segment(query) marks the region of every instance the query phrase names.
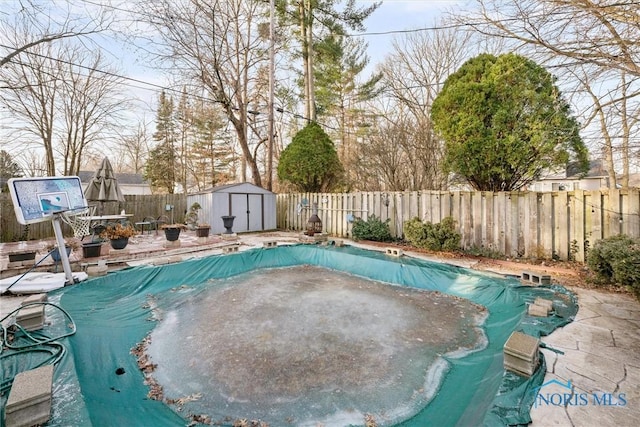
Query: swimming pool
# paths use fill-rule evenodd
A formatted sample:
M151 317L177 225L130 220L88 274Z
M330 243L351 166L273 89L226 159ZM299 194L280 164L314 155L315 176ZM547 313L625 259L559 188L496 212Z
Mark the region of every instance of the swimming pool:
M169 405L162 401L149 398L149 378L140 370L155 371L153 359L141 359L131 352L165 325L157 312L170 313L157 308L173 300L179 308L190 291L233 284L235 278L252 271L310 266L419 290L435 291L453 298L463 298L474 305L486 307L488 315L481 322L484 342L468 354L442 354L446 372L423 406L396 425L405 426L490 424L503 423L505 419L526 422L533 396L528 396L527 389L538 385L545 373L541 372L528 381L504 371L502 365L502 347L513 330L520 329L534 335L547 333L571 320L577 309L573 296L561 287L525 287L517 279L507 279L442 264L405 257L395 258L376 252L347 247L296 245L248 251L230 255L216 256L156 267L136 267L63 289L49 296L70 314L76 323L77 334L63 340L71 352L56 370L52 425L128 425L153 426L186 425L192 416L201 416L201 407L195 414L188 408L202 398L188 394L181 405ZM539 296L555 300L556 306L565 308L552 318L536 319L526 316L526 304ZM281 422L271 420L271 425L294 425L304 417L292 417ZM211 415L213 421L223 421L229 425L242 413L230 413L225 421ZM225 414L224 408L216 408L216 414ZM384 420L379 415L377 421L384 426ZM199 363L198 358L184 363ZM177 334L183 327L167 334Z

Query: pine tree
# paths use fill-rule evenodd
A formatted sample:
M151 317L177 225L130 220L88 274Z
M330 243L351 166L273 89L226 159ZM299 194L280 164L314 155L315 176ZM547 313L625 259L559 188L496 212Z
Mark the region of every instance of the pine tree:
M300 44L303 63L302 73L303 77L303 90L305 102L305 117L310 121L316 121L316 97L314 69L317 58L313 37L319 35L323 37L330 35L344 35L347 30L364 31L364 20L368 17L379 7L381 3L374 3L366 7L356 7L356 0L347 0L338 10L337 5L343 2L339 0L277 0L277 7L279 15L285 26L294 25L298 27L298 31L294 33Z
M23 176L22 168L16 163L8 152L4 150L0 150L0 192L4 192L8 191L7 184L8 179L13 178L19 177Z
M152 187L156 190L173 194L176 181L176 169L177 167L175 147L176 133L176 127L174 119L174 110L173 99L169 97L162 91L159 98L159 103L156 122L156 131L153 135L153 140L157 141L157 145L150 151L149 159L145 167L144 177L150 182Z
M339 157L348 174L353 170L351 166L355 160L357 138L368 131L367 119L361 106L363 102L373 99L380 93L379 83L383 74L375 74L361 84L358 80L359 75L363 72L369 61L366 51L367 45L362 40L335 36L331 36L319 43L316 49L318 56L314 73L316 81L316 98L318 110L318 116L322 117L324 122L336 123L332 127L336 129L331 135L336 142Z
M195 184L200 191L235 179L235 158L230 137L223 132L224 124L220 111L214 108L201 105L193 113L194 119L193 123L195 135L190 156L190 167Z

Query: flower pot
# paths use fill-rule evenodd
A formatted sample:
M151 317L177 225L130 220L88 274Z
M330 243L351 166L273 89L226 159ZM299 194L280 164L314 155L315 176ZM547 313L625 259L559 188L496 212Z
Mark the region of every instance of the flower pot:
M226 229L225 234L233 234L232 229L235 216L222 216L223 224L225 228Z
M61 257L58 246L51 252L51 256L53 260L53 261L57 263L61 261ZM71 254L72 248L68 246L65 247L67 256L69 256Z
M116 239L111 239L110 242L112 248L118 250L124 249L128 244L129 238L120 238Z
M84 258L88 258L99 257L101 253L101 249L102 243L100 242L93 242L89 243L84 243L82 246L83 252L83 256Z
M166 240L169 241L174 241L178 240L180 233L181 229L177 227L166 227L168 228L164 228Z
M208 226L204 227L200 227L196 228L196 231L197 237L208 237L210 232L210 227Z

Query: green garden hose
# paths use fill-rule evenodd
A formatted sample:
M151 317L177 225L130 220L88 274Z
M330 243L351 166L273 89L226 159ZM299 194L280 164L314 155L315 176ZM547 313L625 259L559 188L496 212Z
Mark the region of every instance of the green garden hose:
M0 342L0 366L2 366L2 372L6 372L5 365L9 363L10 358L23 358L35 353L44 353L48 354L45 360L28 369L34 369L38 367L50 364L57 364L66 353L65 347L58 341L76 333L76 327L75 323L67 311L60 307L59 305L47 302L34 302L22 306L12 311L7 315L0 319L0 327L1 331ZM50 337L40 331L34 332L27 331L15 322L10 322L9 326L4 325L5 321L9 319L23 309L39 305L48 305L53 307L63 313L68 331L56 336ZM0 378L0 395L8 390L12 385L15 375L10 375L5 378ZM20 337L15 340L16 344L12 343L9 336ZM13 327L13 332L8 330Z

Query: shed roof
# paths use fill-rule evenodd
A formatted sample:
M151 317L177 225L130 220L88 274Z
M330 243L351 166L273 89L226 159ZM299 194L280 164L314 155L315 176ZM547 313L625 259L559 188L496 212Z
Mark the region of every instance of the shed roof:
M234 183L222 185L210 188L193 194L221 193L243 193L276 194L272 192L256 185L248 182L242 183Z

